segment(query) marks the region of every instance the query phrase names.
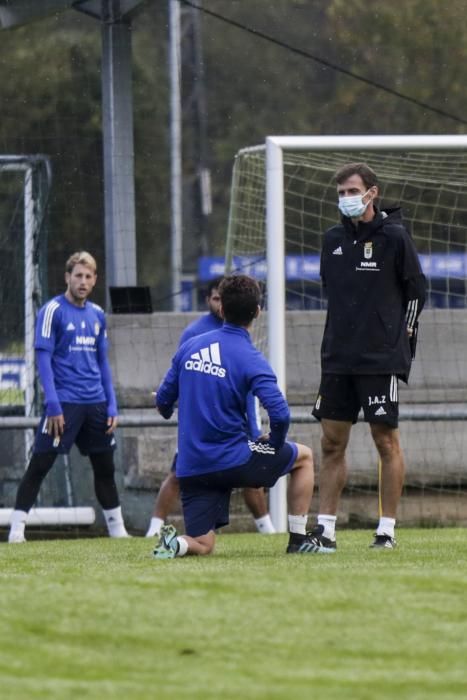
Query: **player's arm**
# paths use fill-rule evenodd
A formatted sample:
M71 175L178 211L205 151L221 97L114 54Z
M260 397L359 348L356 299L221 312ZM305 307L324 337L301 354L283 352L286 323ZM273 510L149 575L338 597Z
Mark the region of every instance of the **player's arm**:
M179 382L178 378L179 372L179 352L177 352L172 360L172 364L163 381L159 388L155 394L155 401L156 407L159 412L164 418L168 419L173 415L174 405L178 398L179 386Z
M62 408L56 390L52 366L52 354L49 350L41 349L37 349L36 353L38 369L40 380L44 393L47 421L47 429L48 433L56 438L61 436L64 431L64 418Z
M107 336L105 318L104 317L97 347L97 360L101 376L101 379L107 403L107 424L108 428L106 432L109 434L113 432L117 426L118 420L118 413L117 402L112 377L111 369L107 352Z
M45 410L47 418L47 432L57 438L63 434L65 423L62 408L57 394L52 364L52 357L55 350L57 334L60 328L60 306L54 298L38 311L35 333L35 345L37 366L40 380L44 393Z
M248 430L248 434L250 438L254 441L258 439L261 434L260 419L257 410L257 404L256 399L253 393L249 392L246 399L246 414Z
M418 329L418 319L421 313L425 303L426 293L426 280L421 268L416 249L410 236L407 233L401 240L400 252L398 257L399 273L401 278L406 316L407 332L409 336L412 357L415 357Z
M278 450L284 444L287 434L290 422L290 413L288 405L283 395L277 385L277 380L271 369L255 376L252 378L252 391L258 398L268 414L270 426L270 432L268 438L268 442Z

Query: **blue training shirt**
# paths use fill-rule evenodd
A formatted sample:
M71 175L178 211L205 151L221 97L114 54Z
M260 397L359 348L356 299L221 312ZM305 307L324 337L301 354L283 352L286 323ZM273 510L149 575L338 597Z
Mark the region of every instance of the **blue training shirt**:
M178 399L178 455L176 471L177 476L187 476L231 468L246 463L254 452L283 446L290 419L288 405L278 387L276 377L266 359L254 346L247 330L238 326L225 323L220 329L195 337L182 344L173 358L171 367L157 393L157 405L165 417L170 417L174 404ZM271 427L270 445L253 443L249 438L247 421L245 415L248 392L256 395L268 413Z
M183 332L180 338L179 347L189 339L213 330L217 330L223 326L223 320L211 311L198 319L190 323ZM255 440L261 435L260 420L256 407L255 398L251 392L247 395L246 410L246 415L248 423L248 433L251 439Z
M87 301L83 307L79 307L69 302L64 295L59 295L51 300L40 309L36 322L35 349L50 352L53 376L57 397L60 402L83 403L99 403L115 397L106 397L102 377L101 365L106 362L107 344L106 322L104 310L94 303ZM47 401L47 387L44 388Z

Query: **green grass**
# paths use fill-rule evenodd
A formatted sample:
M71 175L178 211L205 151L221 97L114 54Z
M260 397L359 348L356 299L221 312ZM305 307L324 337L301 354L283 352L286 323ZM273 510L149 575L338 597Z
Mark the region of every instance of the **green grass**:
M370 551L371 531L339 532L337 554L285 556L286 536L220 535L214 557L153 561L148 539L47 541L0 546L0 630L3 648L0 657L0 692L2 698L136 698L221 700L318 698L325 700L446 699L467 697L467 533L462 529L399 530L399 548L394 551Z
M0 406L19 406L24 405L24 391L17 389L0 389Z

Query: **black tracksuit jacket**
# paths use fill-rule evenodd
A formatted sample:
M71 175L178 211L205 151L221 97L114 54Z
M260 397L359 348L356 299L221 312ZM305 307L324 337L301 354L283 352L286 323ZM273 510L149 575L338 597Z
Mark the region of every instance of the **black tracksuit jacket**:
M374 219L369 223L360 222L355 226L350 218L344 216L341 223L334 226L325 233L321 257L321 278L328 300L328 309L321 350L322 372L337 374L395 374L407 382L410 370L412 355L407 328L417 329L417 320L425 301L425 281L412 238L402 222L400 209L387 209L384 213L377 210Z

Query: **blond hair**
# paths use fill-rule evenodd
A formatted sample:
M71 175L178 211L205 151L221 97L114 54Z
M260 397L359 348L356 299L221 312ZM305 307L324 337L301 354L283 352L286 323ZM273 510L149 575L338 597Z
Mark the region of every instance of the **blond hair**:
M66 273L71 273L76 265L80 264L89 267L96 275L97 269L97 265L96 261L92 255L85 251L78 251L71 255L66 262L65 269Z

